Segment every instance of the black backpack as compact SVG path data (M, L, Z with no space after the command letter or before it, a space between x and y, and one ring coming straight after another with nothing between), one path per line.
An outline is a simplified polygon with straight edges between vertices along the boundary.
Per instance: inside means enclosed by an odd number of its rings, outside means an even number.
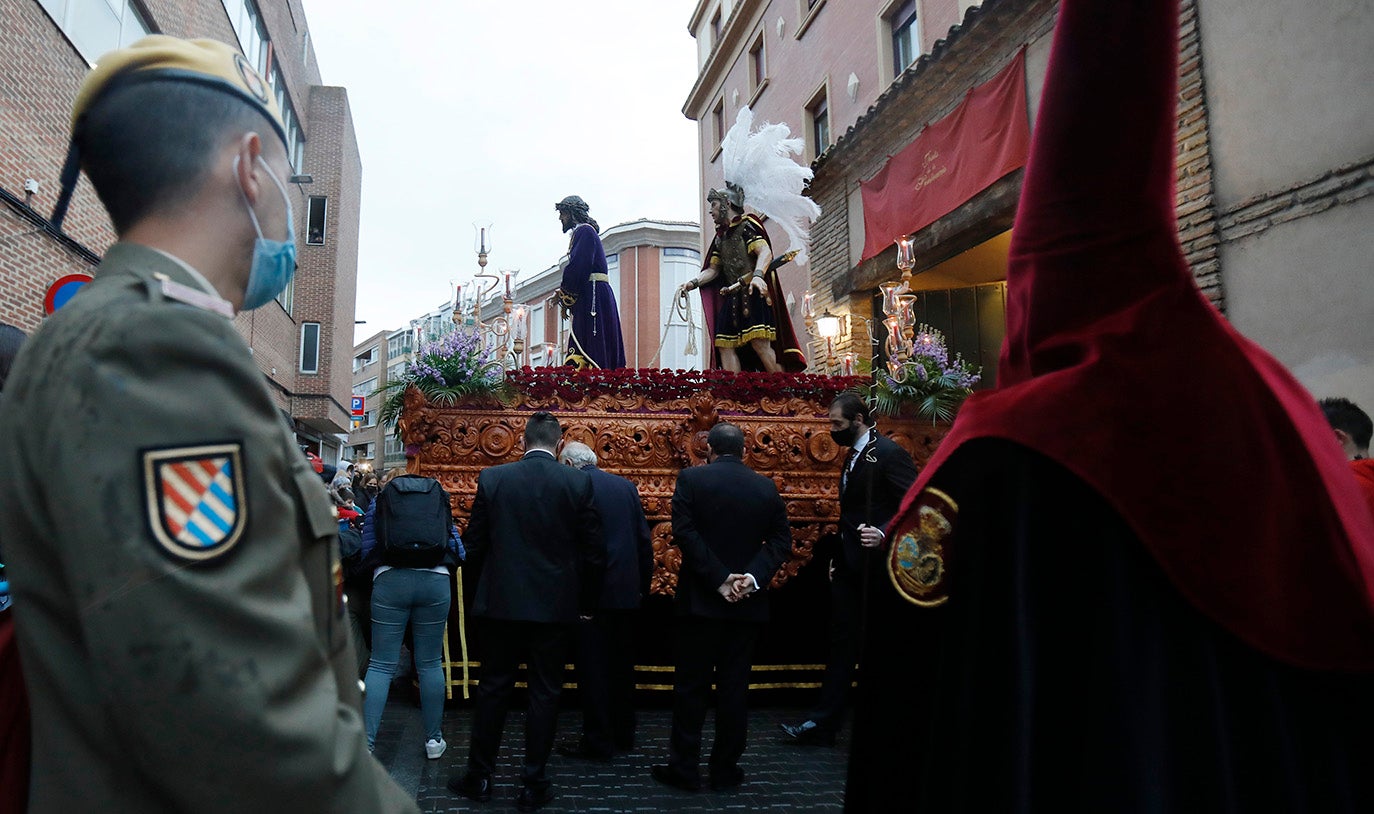
M413 475L402 475L391 480L375 500L374 519L377 542L383 564L404 568L428 568L442 564L448 551L452 521L449 497L436 479Z

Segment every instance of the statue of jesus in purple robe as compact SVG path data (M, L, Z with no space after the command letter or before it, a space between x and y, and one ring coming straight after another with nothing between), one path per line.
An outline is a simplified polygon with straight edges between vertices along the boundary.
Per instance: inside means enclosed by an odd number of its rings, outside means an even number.
M625 355L616 299L610 282L607 263L597 224L590 216L588 203L574 194L555 204L564 232L571 231L569 260L562 277L561 285L554 295L565 316L571 319L571 330L564 352L564 363L579 368L593 367L607 369L626 367Z

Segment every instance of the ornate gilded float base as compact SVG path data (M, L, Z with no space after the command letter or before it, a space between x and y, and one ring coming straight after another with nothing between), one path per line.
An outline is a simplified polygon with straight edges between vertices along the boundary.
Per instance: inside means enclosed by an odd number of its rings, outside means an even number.
M836 379L831 387L815 386L820 377L805 377L814 394L810 397L782 393L743 400L703 389L662 396L664 371L617 371L623 383L607 391L565 387L551 394L525 395L512 406L435 406L414 389L408 391L400 424L410 472L437 478L452 497L454 514L461 532L471 511L478 473L486 467L520 459L526 418L535 410L551 410L561 419L567 439L584 442L596 452L602 469L628 478L637 485L651 529L655 567L644 617L653 635L643 637L636 669L638 684L644 690L670 690L672 670L666 630L671 624L671 604L682 554L672 542L671 501L679 471L706 462L708 430L720 421L730 421L744 430L748 466L773 480L786 504L793 535L793 554L771 583L774 590L793 580L799 583L773 595L774 621L760 649L751 687L762 690L816 687L823 673L829 598L823 572L796 580L824 538L837 530L839 473L843 452L829 436L828 409L832 397L855 381ZM882 432L911 453L919 468L929 459L947 427L920 420L884 418L878 423ZM480 662L467 654L466 624L460 609L455 608L446 663L450 677L450 691L466 696L477 675L470 670ZM656 384L634 385L635 372L654 377ZM576 672L568 674L569 686L575 686ZM748 391L757 395L760 386L752 383Z
M524 400L506 408L431 405L414 389L410 390L401 422L402 436L409 452L408 471L438 479L453 498L453 511L461 531L470 512L478 473L486 467L520 459L525 421L530 413L544 408L556 413L565 428L565 439L584 442L597 453L600 469L629 478L638 487L652 531L656 567L651 592L672 596L681 555L671 540L671 500L679 470L706 461L708 430L721 420L736 424L744 431L748 466L773 480L786 504L794 540L792 557L773 581L773 587L781 586L811 559L817 541L836 530L838 515L838 474L842 451L829 436L828 399L781 398L749 404L717 399L709 390L665 401L625 393L589 394L575 404L559 399ZM946 428L914 419L881 419L880 430L911 453L919 468L928 459Z

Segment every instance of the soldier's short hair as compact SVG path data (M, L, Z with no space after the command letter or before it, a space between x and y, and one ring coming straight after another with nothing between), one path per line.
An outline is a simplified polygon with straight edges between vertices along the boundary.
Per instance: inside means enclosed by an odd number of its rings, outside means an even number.
M262 134L264 143L280 143L270 120L256 108L225 92L190 82L152 81L116 88L99 98L86 114L78 139L83 168L109 213L117 234L122 234L147 216L176 209L192 198L211 169L214 157L227 143L253 130Z

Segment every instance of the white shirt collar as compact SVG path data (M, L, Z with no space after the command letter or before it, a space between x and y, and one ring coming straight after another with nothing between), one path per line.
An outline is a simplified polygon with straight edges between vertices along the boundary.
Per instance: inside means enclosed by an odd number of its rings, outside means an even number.
M856 458L868 444L875 428L870 428L862 434L856 442L853 448Z

